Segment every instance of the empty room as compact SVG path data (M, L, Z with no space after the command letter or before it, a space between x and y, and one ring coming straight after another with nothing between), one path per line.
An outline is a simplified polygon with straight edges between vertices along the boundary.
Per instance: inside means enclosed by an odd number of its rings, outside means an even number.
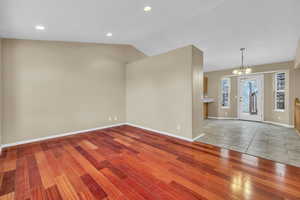
M66 0L0 0L0 200L193 200L259 200L300 199L300 0L194 0L184 1L134 0L130 1L104 0L74 1Z

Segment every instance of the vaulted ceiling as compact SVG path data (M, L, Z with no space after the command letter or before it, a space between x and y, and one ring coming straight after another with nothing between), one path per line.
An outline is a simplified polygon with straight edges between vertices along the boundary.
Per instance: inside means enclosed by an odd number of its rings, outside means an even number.
M192 44L205 52L205 70L209 71L227 68L231 68L240 64L240 56L239 47L247 47L246 64L250 65L285 61L294 59L297 41L300 37L300 0L294 0L163 0L51 0L0 0L0 36L10 38L69 41L131 44L148 55L155 55L187 45ZM42 25L47 28L43 31L35 30L35 25ZM152 6L152 11L147 13L143 10L145 6ZM111 32L113 36L107 37L106 32Z

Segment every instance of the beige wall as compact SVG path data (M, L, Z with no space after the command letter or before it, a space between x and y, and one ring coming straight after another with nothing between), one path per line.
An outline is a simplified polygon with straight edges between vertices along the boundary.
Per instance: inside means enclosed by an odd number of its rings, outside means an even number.
M299 38L298 45L296 52L295 64L295 68L300 68L300 40Z
M295 70L295 75L294 73L295 77L295 97L300 99L300 68L298 68Z
M3 81L4 87L3 143L9 143L48 136L61 133L98 127L125 122L125 64L132 61L144 57L144 55L131 46L123 45L109 45L78 43L55 42L3 39L3 57L4 77ZM118 120L108 121L109 116L116 116Z
M222 109L220 105L220 86L222 77L223 77L229 73L225 71L213 71L215 72L203 73L205 74L203 75L208 77L208 88L207 97L214 98L216 102L210 103L208 104L208 108L209 114L208 112L209 117L221 117L236 118L237 116L237 106L230 106L230 109ZM237 83L237 79L236 77L232 77L230 81L231 81L230 105L236 105L237 103L236 95L237 93L237 86L236 81Z
M299 38L298 47L296 52L295 67L296 68L298 69L296 70L295 71L295 96L300 99L300 87L299 89L300 83L300 40Z
M197 86L193 86L193 73L197 73L201 77L202 65L202 52L193 48L192 46L188 46L161 55L150 57L128 64L126 72L127 84L127 97L126 101L127 117L127 121L134 124L170 133L187 138L192 139L193 135L193 97L198 100L199 95L193 93L193 87L198 88L202 88L202 84ZM199 114L199 119L203 108L195 103L194 107ZM195 118L194 122L198 122ZM193 64L196 69L193 69ZM195 59L193 63L193 58Z
M274 74L265 74L264 77L265 92L264 97L264 121L270 121L288 124L293 124L293 103L295 96L295 75L294 62L290 61L290 62L275 63L256 66L253 67L253 73L270 71L285 70L289 71L289 100L287 103L287 107L288 109L284 112L274 112L274 95L273 80ZM208 96L216 99L216 102L209 104L209 117L224 117L237 118L237 77L231 77L231 103L229 109L222 109L220 105L220 81L222 77L231 76L232 74L232 69L228 70L210 72L204 73L208 78Z
M2 40L0 37L0 155L1 153L2 137L2 113L3 115L2 108L2 88L3 84L2 79L2 70L3 70L2 66L3 68L2 63Z
M192 87L193 91L192 108L192 128L193 138L197 137L201 132L203 125L204 116L203 115L203 104L201 101L203 94L203 52L193 46L192 49Z

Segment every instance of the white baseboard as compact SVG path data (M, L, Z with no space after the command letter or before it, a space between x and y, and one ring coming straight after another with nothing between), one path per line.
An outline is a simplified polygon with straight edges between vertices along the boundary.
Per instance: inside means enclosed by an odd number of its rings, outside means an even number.
M0 155L1 153L2 148L5 148L19 145L24 144L42 141L44 140L57 138L66 136L78 134L92 131L97 130L119 126L124 125L128 125L139 128L147 130L152 131L159 134L165 135L179 139L181 139L187 141L192 142L196 140L201 137L203 136L201 135L200 135L193 139L188 138L163 131L161 131L149 128L134 124L130 123L121 123L117 124L106 126L89 129L77 131L70 132L66 133L58 134L50 136L21 141L13 143L4 144L1 146L0 147Z
M227 117L208 117L208 119L212 119L225 120L236 120L239 118Z
M206 134L205 133L201 133L200 135L194 138L193 137L193 141L195 141L200 138L205 136Z
M153 129L138 125L130 123L118 123L120 124L115 124L106 126L89 129L59 134L54 135L40 138L38 138L27 140L16 142L15 143L3 144L0 148L0 154L1 156L2 149L5 148L14 146L24 144L41 141L45 140L50 139L72 135L98 130L124 125L128 125L139 128L155 132L159 134L165 135L179 139L180 139L191 142L195 141L201 137L205 136L202 134L192 139L185 137L176 135L172 133L167 132ZM263 121L263 123L267 123L285 127L289 128L293 128L295 127L291 125L274 122L268 121ZM228 119L235 120L238 118L233 118L215 117L209 117L209 119Z
M82 133L87 132L98 130L114 127L124 125L127 123L118 123L120 124L116 124L100 127L94 128L83 130L70 132L66 133L58 134L50 136L38 138L27 140L16 142L15 143L3 144L0 149L14 146L24 144L35 142L42 141L44 140L57 138L66 136L78 134Z
M294 128L294 125L285 124L276 122L268 121L263 121L261 122L271 124L284 127L289 128Z
M289 128L294 128L294 126L292 125L281 123L269 121L259 121L263 123L271 124L284 127ZM225 120L238 120L238 118L222 117L208 117L208 119L212 119Z
M170 133L163 131L161 131L153 129L138 125L130 123L125 123L128 125L139 128L155 132L155 133L159 133L160 134L165 135L179 139L181 139L187 141L192 142L195 140L186 137L180 136Z

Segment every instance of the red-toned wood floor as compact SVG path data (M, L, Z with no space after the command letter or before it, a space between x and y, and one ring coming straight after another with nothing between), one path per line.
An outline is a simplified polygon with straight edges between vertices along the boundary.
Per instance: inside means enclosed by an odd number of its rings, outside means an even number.
M136 200L149 199L153 200L166 199L185 199L189 200L200 199L216 200L221 199L252 199L256 200L263 199L300 199L300 168L290 166L223 149L200 143L191 143L128 126L121 126L97 131L14 147L5 150L0 158L0 200L7 199L44 199L48 200L73 199L106 199L119 200L123 199Z

